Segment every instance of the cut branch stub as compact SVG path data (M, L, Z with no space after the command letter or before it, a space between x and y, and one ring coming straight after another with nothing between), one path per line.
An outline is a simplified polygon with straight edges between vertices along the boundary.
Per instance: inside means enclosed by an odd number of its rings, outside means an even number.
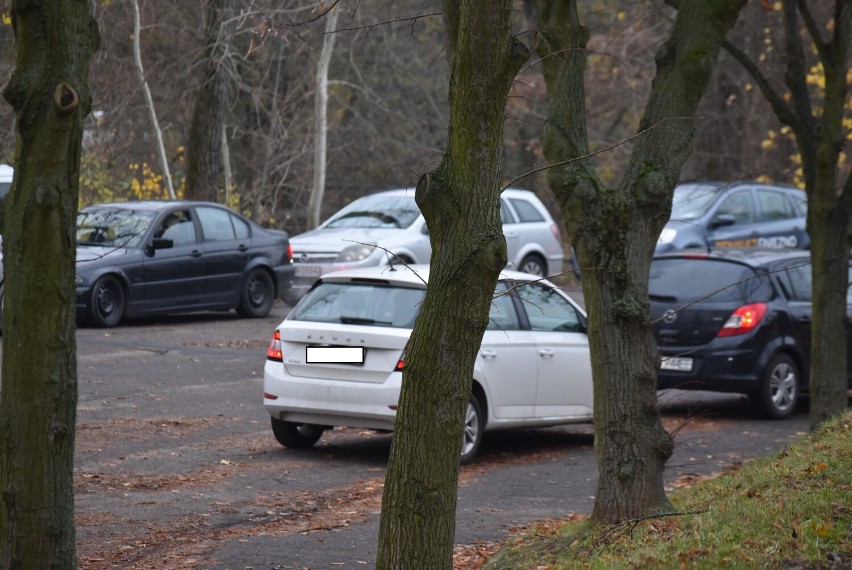
M64 82L60 82L56 87L54 93L54 102L60 114L65 115L73 113L79 107L79 98L76 92L71 86Z

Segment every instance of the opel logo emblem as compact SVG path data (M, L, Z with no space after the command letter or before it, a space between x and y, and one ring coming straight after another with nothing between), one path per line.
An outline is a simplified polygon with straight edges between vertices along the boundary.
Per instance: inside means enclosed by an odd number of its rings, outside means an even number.
M302 253L299 258L300 262L304 263L308 261L308 257L307 253Z
M677 319L678 315L676 311L671 308L664 313L662 317L664 322L668 324L674 323Z

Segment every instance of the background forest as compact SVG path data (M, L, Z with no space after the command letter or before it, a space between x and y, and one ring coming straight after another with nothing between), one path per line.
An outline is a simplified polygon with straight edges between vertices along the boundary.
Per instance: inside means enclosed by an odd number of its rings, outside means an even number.
M329 75L327 176L322 219L358 196L389 187L410 186L440 161L446 139L448 81L439 0L358 1L342 0ZM325 24L315 1L233 2L224 58L218 63L227 71L229 100L224 129L234 187L222 189L219 198L262 223L297 234L308 228L307 207L312 182L315 75ZM80 194L82 205L101 201L168 197L133 53L133 2L97 0L96 15L102 38L89 77L94 102L84 138ZM589 137L603 181L615 180L630 151L654 73L653 56L674 22L674 14L662 1L620 2L591 0L584 5L590 32L588 82ZM693 154L684 170L683 179L756 179L785 183L797 183L796 149L745 71L723 50L714 78L701 104ZM181 196L186 169L186 151L194 103L202 78L206 0L140 0L142 61L164 139L174 186ZM504 178L507 182L544 165L539 138L546 114L544 81L535 54L517 77L510 96L504 135ZM782 81L784 69L775 48L781 37L780 15L766 2L749 2L730 38L759 64L769 80ZM0 1L0 86L7 82L15 67L15 45L9 17L9 0ZM0 162L14 162L14 116L10 105L0 103ZM553 203L542 173L520 178L514 185L535 190L550 207ZM514 27L522 35L531 28L522 2L518 0Z

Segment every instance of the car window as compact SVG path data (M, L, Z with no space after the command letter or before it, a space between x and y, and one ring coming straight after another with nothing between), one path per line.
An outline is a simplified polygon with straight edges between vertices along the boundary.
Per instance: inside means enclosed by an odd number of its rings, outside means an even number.
M808 209L807 196L804 192L800 192L791 196L795 206L801 216L806 216Z
M750 192L746 191L733 193L723 201L715 213L716 216L723 215L732 215L736 223L746 223L753 222L756 218L754 204Z
M791 300L810 302L812 301L812 277L810 264L805 262L798 262L789 266L783 271L784 285Z
M542 215L533 204L526 200L520 199L509 199L509 201L515 210L521 222L539 222L544 221L544 217Z
M425 294L425 289L365 283L322 283L308 292L305 297L288 316L287 320L403 328L412 328Z
M501 220L504 225L507 224L515 223L514 217L505 201L501 199L501 210L500 212L501 216Z
M650 271L649 294L652 300L662 300L682 302L702 301L715 302L733 301L762 302L770 300L773 294L773 289L766 274L759 274L749 267L743 264L707 258L663 258L653 260Z
M718 195L719 189L713 186L684 184L677 187L674 192L672 206L671 219L675 220L686 221L695 220L703 216L711 205L716 201Z
M205 241L223 241L236 239L236 235L231 220L232 216L226 211L217 208L199 207L197 210Z
M196 233L190 210L180 210L171 213L165 217L155 234L156 237L172 240L174 247L181 247L197 243Z
M521 300L529 322L531 330L540 331L583 332L584 328L581 323L579 315L573 305L553 288L539 283L518 283L513 290L514 294Z
M762 214L762 220L767 221L794 218L796 214L793 206L788 199L787 194L782 192L762 189L757 189L757 198L761 208Z
M76 244L84 246L120 247L135 247L139 245L143 236L151 225L155 216L155 212L145 211L139 211L128 208L86 208L78 213L76 223Z
M495 290L495 294L490 306L489 315L488 330L520 330L520 324L511 293L506 283L500 281Z
M231 215L231 219L237 239L247 239L250 235L250 231L248 223L244 220L235 216Z
M322 226L328 228L407 228L421 215L413 196L398 196L374 195L360 198L341 210Z

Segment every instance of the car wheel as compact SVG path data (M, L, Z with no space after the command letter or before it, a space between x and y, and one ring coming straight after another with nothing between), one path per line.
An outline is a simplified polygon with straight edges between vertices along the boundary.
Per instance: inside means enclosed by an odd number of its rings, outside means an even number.
M800 381L798 369L793 359L785 354L778 354L771 359L765 370L761 386L757 392L751 397L763 415L772 419L782 419L791 415L795 408L799 397Z
M274 290L272 280L269 274L264 269L256 268L251 271L244 280L240 298L240 302L237 308L238 314L243 317L254 318L261 318L268 315L272 307L274 299Z
M529 254L523 258L519 266L519 271L543 277L545 277L547 269L545 260L539 254Z
M294 307L301 299L304 296L291 290L287 290L282 293L281 296L282 301L291 307Z
M322 436L323 430L319 427L308 424L302 424L279 420L275 418L271 418L271 424L273 433L276 439L282 446L293 449L303 449L312 447Z
M464 419L464 429L462 439L462 443L460 463L466 464L472 461L479 449L481 442L484 429L484 421L482 415L482 409L477 397L471 396Z
M125 295L123 286L116 277L108 275L98 279L93 286L90 294L88 310L88 322L97 327L107 328L116 326L122 319L125 309Z

